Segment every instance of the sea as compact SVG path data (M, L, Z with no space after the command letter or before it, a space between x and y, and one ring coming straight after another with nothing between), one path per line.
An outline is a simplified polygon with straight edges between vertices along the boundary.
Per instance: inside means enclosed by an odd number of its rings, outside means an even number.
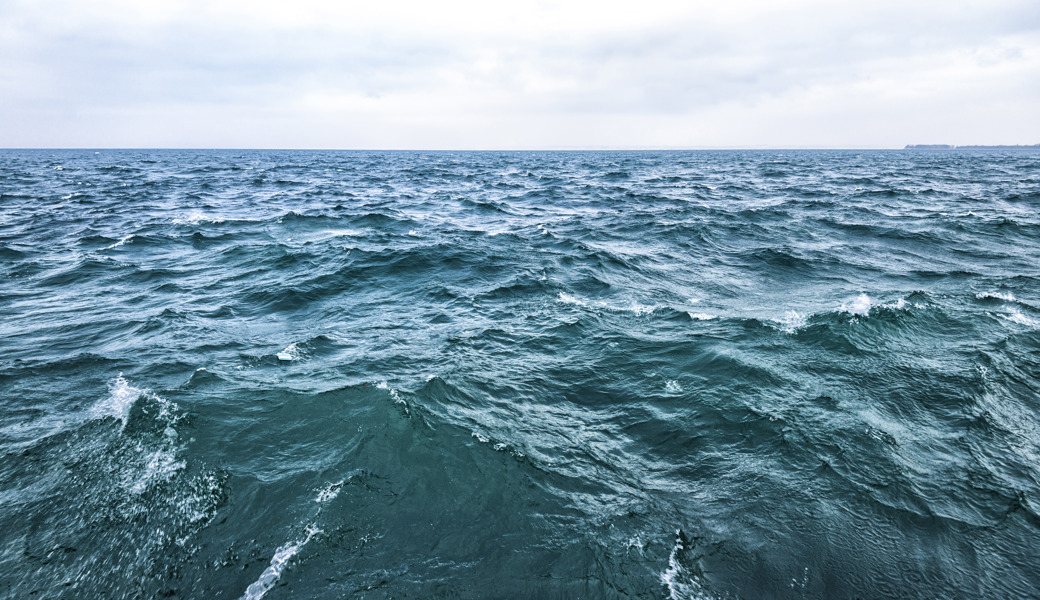
M176 150L0 150L0 598L96 599L609 598L669 599L1040 598L1040 150L483 152Z

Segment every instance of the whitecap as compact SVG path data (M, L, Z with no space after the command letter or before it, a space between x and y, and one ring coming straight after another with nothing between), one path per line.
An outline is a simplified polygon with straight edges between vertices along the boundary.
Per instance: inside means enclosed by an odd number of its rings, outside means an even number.
M573 304L584 307L588 307L588 304L582 300L572 295L562 292L560 292L557 299L560 302L568 304Z
M631 313L637 316L644 316L655 312L660 307L657 305L645 305L634 301L627 305L617 304L613 304L602 301L595 301L591 303L581 299L573 295L562 292L558 294L557 301L567 304L573 304L585 308L594 307L612 312Z
M658 306L654 305L644 305L634 302L626 307L615 307L604 304L604 308L605 308L619 312L630 312L638 316L643 316L652 313L658 309Z
M679 559L679 554L684 551L685 547L681 531L676 531L676 542L669 556L667 569L661 576L661 581L668 591L668 600L714 600L701 583L689 569L682 565Z
M299 359L302 355L302 351L299 347L297 343L292 343L281 351L276 354L276 357L281 361L291 361Z
M318 493L315 502L320 504L324 504L334 499L339 495L340 491L346 482L345 480L341 480L334 483L330 483L318 490Z
M673 380L668 380L665 385L664 391L668 394L674 395L682 393L683 389L677 381Z
M163 434L170 439L172 430L174 440L177 432L172 427L176 420L174 412L176 408L174 404L146 389L135 387L120 374L108 383L109 396L93 405L89 412L93 418L115 417L125 427L133 404L141 397L145 397L156 405L157 409L155 415L161 422L166 424Z
M997 299L1012 302L1017 301L1012 292L981 292L976 294L976 298L981 300L986 299Z
M175 218L173 221L174 224L183 225L196 225L210 220L205 214L200 211L190 211L186 216Z
M115 248L123 245L129 242L135 235L131 234L123 237L118 241L106 247L102 248L102 250L107 250Z
M132 404L147 391L133 386L120 374L108 384L109 396L93 405L90 411L95 418L102 418L110 415L121 421L125 426Z
M386 390L397 405L398 404L403 405L407 407L406 401L402 398L397 390L389 386L385 380L378 383L376 387L379 389Z
M851 301L843 303L839 308L839 311L858 316L867 316L872 306L872 302L869 296L864 293L862 293Z
M288 563L316 534L322 531L312 526L307 529L307 534L305 540L285 544L278 549L272 558L269 566L263 571L258 580L248 586L241 600L258 600L274 587Z
M1019 311L1015 310L1010 313L1002 316L1009 321L1019 324L1035 328L1040 327L1040 322L1026 315Z
M712 320L718 318L714 315L708 314L707 313L691 312L688 311L687 313L691 319L704 321L708 320Z
M807 317L801 313L793 310L789 310L779 319L773 320L772 323L783 332L791 334L796 332L807 325Z
M135 495L140 495L155 485L170 481L175 475L186 467L186 463L182 460L178 460L172 448L163 448L149 453L144 457L142 470L128 473L123 482L125 488Z

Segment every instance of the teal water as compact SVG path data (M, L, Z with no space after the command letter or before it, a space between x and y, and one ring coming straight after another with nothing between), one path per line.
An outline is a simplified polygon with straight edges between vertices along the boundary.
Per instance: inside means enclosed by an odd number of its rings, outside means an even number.
M0 598L1026 598L1040 595L1040 152L470 152L0 151Z

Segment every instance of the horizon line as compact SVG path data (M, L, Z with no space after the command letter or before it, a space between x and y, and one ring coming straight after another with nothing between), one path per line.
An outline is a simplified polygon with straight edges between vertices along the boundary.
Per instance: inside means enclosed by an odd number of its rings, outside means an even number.
M0 151L82 150L87 151L125 151L129 150L168 151L186 150L205 151L329 151L352 152L626 152L719 151L875 151L984 149L989 148L1002 149L1011 148L1034 149L1040 148L1040 144L909 144L899 147L835 146L575 146L500 148L406 148L298 147L178 146L2 146Z

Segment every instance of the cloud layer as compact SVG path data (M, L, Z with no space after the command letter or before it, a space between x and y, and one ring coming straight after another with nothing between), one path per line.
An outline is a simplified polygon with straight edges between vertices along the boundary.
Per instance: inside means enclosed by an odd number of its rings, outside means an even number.
M1040 143L1040 4L1034 0L946 1L848 3L817 0L782 2L533 2L504 7L485 2L170 2L8 0L0 5L0 146L414 148L704 147L897 147L907 143Z

